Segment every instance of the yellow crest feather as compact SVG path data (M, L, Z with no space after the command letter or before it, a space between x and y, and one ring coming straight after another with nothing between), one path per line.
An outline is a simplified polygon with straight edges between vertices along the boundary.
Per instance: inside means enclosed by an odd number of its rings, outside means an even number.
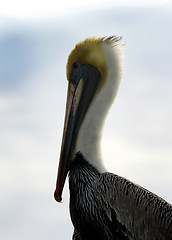
M88 64L92 65L98 69L100 71L102 79L102 83L104 83L106 79L108 70L106 56L103 50L102 45L104 43L108 44L112 47L118 45L121 37L117 37L113 36L112 37L108 37L96 38L94 37L85 39L84 41L78 43L75 47L71 52L68 58L67 65L66 73L67 75L67 79L69 80L72 68L73 63L77 61L79 61L83 64Z
M67 67L67 77L68 81L71 73L72 66L74 62L79 61L83 64L90 64L94 66L100 71L103 80L104 79L106 78L107 70L106 58L102 48L101 45L103 41L103 38L88 38L82 42L79 42L71 52L68 58Z

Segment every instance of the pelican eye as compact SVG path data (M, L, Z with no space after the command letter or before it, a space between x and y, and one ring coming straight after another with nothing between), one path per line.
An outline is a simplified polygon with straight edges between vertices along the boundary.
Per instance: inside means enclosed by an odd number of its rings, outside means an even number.
M78 61L76 62L74 62L72 68L73 71L78 71L81 65L82 64Z
M83 65L78 61L73 63L71 72L70 79L69 81L75 85L77 83L78 75L79 74L80 74L81 65Z

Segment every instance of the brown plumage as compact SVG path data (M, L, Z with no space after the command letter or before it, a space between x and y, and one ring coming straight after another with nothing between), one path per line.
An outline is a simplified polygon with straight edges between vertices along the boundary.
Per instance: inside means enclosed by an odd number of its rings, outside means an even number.
M78 153L70 168L69 173L70 201L70 208L71 218L75 228L73 239L88 240L98 239L115 240L117 239L122 240L172 240L172 206L160 197L120 176L110 173L100 173L83 158L82 154Z

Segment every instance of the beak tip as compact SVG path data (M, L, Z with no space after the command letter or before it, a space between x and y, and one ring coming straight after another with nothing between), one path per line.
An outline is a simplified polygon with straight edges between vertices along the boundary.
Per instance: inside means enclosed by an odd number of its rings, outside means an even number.
M54 197L56 201L60 203L62 199L62 197L57 195L55 190L54 195Z

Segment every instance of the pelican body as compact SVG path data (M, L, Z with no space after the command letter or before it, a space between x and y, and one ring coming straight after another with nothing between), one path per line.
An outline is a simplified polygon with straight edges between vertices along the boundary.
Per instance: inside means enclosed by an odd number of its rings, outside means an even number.
M62 143L58 172L56 188L54 195L56 201L60 202L67 173L69 176L70 202L70 212L71 218L74 228L73 240L172 240L172 205L154 194L124 178L112 173L108 173L104 167L101 158L100 143L104 121L110 107L117 93L122 75L121 47L120 38L114 37L106 38L90 38L76 45L69 56L67 66L67 78L69 82L68 87L66 110Z

